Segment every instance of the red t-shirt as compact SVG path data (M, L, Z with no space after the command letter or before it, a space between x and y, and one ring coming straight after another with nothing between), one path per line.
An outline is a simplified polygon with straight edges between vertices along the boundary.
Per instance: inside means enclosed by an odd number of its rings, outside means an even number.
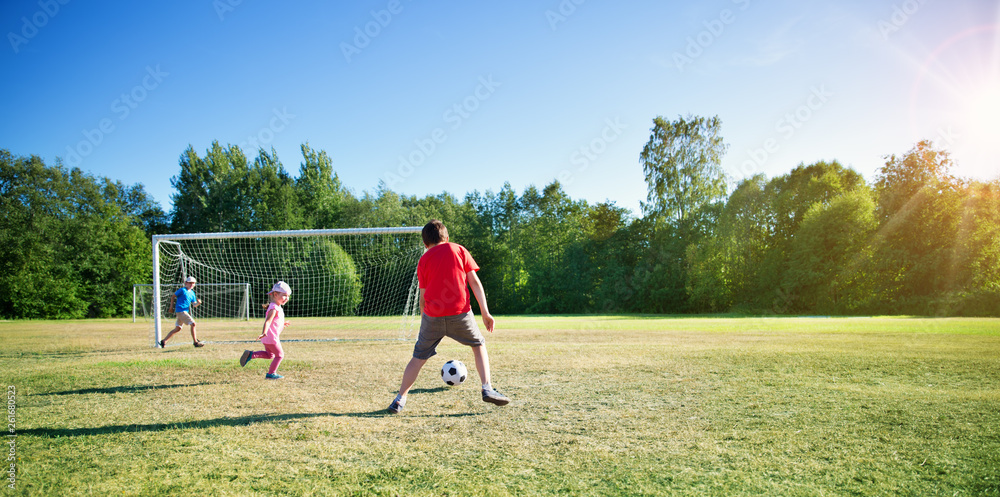
M480 269L466 248L456 243L441 243L427 250L419 260L417 269L419 288L424 290L424 313L432 317L453 316L471 311L471 303L467 283L467 272Z

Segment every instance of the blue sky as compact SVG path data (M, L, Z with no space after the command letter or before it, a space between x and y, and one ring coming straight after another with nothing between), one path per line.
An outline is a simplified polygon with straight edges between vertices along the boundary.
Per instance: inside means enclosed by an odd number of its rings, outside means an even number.
M35 155L129 184L141 183L168 211L180 154L190 145L202 156L213 140L240 145L253 157L257 146L273 147L290 175L298 176L303 142L329 153L340 179L357 194L374 191L382 179L398 193L413 195L498 190L508 181L518 192L559 179L570 196L593 203L608 200L637 213L647 191L638 157L656 116L719 115L729 149L721 165L734 182L751 174L782 175L801 163L836 159L871 179L889 154L902 154L923 138L953 153L958 175L980 179L997 178L1000 162L989 147L1000 133L1000 3L980 0L812 1L721 0L700 2L566 0L490 2L435 2L384 0L350 2L221 0L158 2L6 1L0 8L3 31L0 146L18 155Z

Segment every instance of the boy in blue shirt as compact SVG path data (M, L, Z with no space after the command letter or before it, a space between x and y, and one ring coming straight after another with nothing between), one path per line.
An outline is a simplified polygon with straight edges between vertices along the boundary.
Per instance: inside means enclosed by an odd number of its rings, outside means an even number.
M196 283L196 279L192 276L188 276L185 281L184 287L180 289L171 296L170 307L174 308L177 317L175 324L175 328L166 335L159 343L161 348L165 348L165 343L168 339L181 330L184 324L190 325L191 334L195 347L203 347L205 343L198 340L196 334L196 323L190 313L191 309L199 306L203 302L197 298L193 289Z

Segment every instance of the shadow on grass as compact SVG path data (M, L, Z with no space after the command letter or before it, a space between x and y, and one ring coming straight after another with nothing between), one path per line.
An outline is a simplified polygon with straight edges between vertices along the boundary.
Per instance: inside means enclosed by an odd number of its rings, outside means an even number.
M134 385L103 388L94 388L34 394L36 396L71 395L99 393L103 394L124 393L132 393L150 390L156 390L176 388L201 386L214 384L209 382L204 382L200 383L167 385L154 385L138 386Z
M346 413L307 413L264 415L258 415L238 417L231 417L185 422L147 424L141 425L116 425L88 428L36 428L17 431L19 436L31 435L40 437L53 438L87 436L128 433L159 432L171 430L202 429L221 426L226 427L248 426L253 424L312 418L331 417L381 418L397 416L389 413L384 408L375 411ZM454 414L432 417L454 417L475 416L479 413L458 413Z
M128 352L131 349L123 348L118 349L108 349L64 350L46 351L42 352L38 351L26 351L6 352L0 353L0 359L15 359L38 358L58 359L65 358L80 358L94 356L103 356L112 353Z
M408 393L435 393L444 391L448 389L449 387L440 386L442 387L431 388L415 389L411 389Z

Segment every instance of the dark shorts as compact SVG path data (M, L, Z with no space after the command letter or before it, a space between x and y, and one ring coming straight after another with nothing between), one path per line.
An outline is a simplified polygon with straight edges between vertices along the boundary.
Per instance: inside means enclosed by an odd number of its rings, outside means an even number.
M452 338L462 344L470 346L480 346L485 345L485 341L476 322L474 314L470 312L453 316L437 317L430 317L423 313L418 337L414 348L413 357L419 359L428 359L436 354L436 347L445 336Z

